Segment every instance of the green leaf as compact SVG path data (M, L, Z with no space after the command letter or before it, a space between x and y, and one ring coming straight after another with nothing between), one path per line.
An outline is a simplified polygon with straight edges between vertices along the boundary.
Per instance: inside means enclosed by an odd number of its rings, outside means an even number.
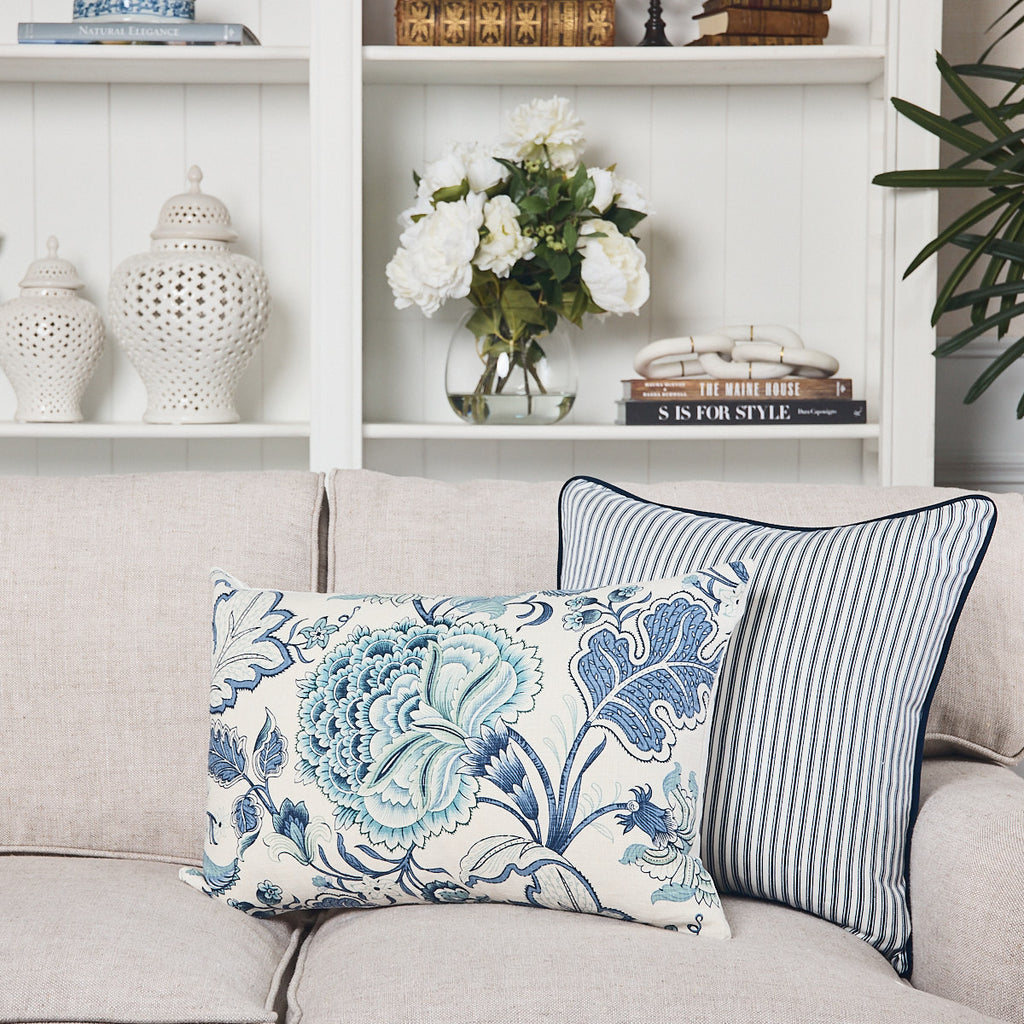
M575 252L578 242L578 232L575 224L570 222L565 224L562 235L562 240L565 245L567 252L571 253Z
M988 300L1003 296L1010 296L1024 292L1024 281L1010 281L992 285L988 285L967 291L951 297L946 306L946 312L980 304L984 307Z
M1024 203L1024 195L1016 195L1012 193L1002 192L993 196L989 196L964 213L943 230L939 235L925 246L914 258L904 273L905 278L932 255L949 242L952 238L986 217L1003 205L1011 203L1011 211L1019 210Z
M995 46L1024 22L1024 17L1017 20L1014 24L1004 30L986 49L979 58L982 63ZM1019 6L1022 0L1014 0L1010 7L999 16L993 22L989 27L989 31L1001 20L1009 15L1013 10Z
M636 211L613 206L610 210L605 213L604 218L613 222L622 235L629 235L636 226L645 218L646 214Z
M1021 338L999 355L980 375L968 391L964 399L965 405L973 402L1007 369L1015 362L1024 355L1024 338Z
M594 181L588 176L584 175L584 179L582 183L573 187L573 202L576 210L581 211L588 209L593 202L596 192L596 187Z
M526 195L517 204L520 210L527 213L535 215L543 214L548 210L549 202L546 198L538 195Z
M959 350L976 338L1002 323L1009 321L1024 313L1024 302L1013 306L1009 309L996 314L959 332L936 347L934 351L935 355L941 357L947 356Z
M898 98L893 98L892 103L899 113L937 137L967 152L971 152L989 144L988 140L981 136L966 130L952 121L917 105Z
M559 252L553 252L549 259L549 264L556 279L560 282L565 281L571 271L571 260L567 254Z
M946 168L890 171L880 173L873 178L873 183L882 186L912 188L991 188L1001 186L1021 186L1024 182L1019 175L1005 173L994 176L989 170L954 167Z
M512 326L513 321L524 324L543 326L545 321L543 314L537 302L531 293L518 282L510 280L503 289L500 301L500 307Z
M988 244L998 236L999 232L1006 223L1014 214L1014 208L1010 208L1001 214L988 233L975 248L971 249L950 275L946 282L939 291L932 317L933 326L945 310L948 299L953 295L960 283L971 269L986 253ZM965 236L961 234L953 238L961 238Z
M943 78L960 100L997 138L1010 134L1011 130L1005 122L993 114L991 109L979 95L957 74L949 63L941 54L936 54L936 63Z
M1024 153L1005 152L1010 141L1020 141L1024 136L1024 130L1014 132L1005 139L1001 138L987 143L973 153L969 153L950 164L950 168L957 168L966 166L973 162L978 160L991 163L996 171L1014 170L1018 164L1024 162Z
M476 307L466 322L467 329L477 338L500 333L500 318L496 315L491 307Z
M431 197L434 203L458 201L468 195L469 191L469 184L467 179L463 179L459 185L447 186L439 189L434 192Z

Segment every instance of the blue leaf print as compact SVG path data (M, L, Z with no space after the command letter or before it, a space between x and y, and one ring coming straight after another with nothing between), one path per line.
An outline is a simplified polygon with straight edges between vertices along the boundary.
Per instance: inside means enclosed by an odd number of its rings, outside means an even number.
M685 902L691 899L698 892L698 887L679 883L667 883L651 894L651 900L652 904L659 901Z
M271 635L293 616L291 612L277 607L283 595L272 591L227 590L218 593L214 605L213 628L214 647L210 707L211 713L219 713L235 704L238 691L253 690L264 677L275 675L292 665L293 659L284 643Z
M612 731L628 751L643 761L669 759L676 729L692 728L705 717L715 676L722 654L722 645L712 645L713 651L705 650L715 630L704 607L682 594L658 603L638 620L639 637L607 624L585 636L570 666L588 708L590 721Z
M266 709L266 719L254 745L253 755L255 768L265 780L281 774L287 760L287 749L282 735L276 726L276 722L268 709Z
M208 772L220 786L229 787L243 777L246 770L246 761L244 751L244 738L240 738L233 727L226 727L218 724L211 728L211 734L208 764Z
M247 793L235 801L232 814L232 820L236 832L240 837L258 829L260 825L260 815L258 806L251 793Z

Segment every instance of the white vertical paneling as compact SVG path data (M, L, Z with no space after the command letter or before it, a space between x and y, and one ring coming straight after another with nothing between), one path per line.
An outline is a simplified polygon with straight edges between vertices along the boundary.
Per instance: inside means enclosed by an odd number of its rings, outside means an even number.
M572 475L574 463L573 442L552 442L546 441L537 443L510 441L500 443L498 449L498 464L497 477L504 479L515 479L539 481L565 479Z
M802 482L827 484L832 483L868 483L862 478L861 469L863 443L853 440L844 441L801 441L799 445L798 466L798 479Z
M364 463L367 467L377 471L399 476L425 476L424 459L424 442L415 440L373 440L365 442Z
M309 441L302 438L266 438L261 443L260 468L270 470L293 470L307 467L309 463Z
M196 20L208 22L241 22L247 24L260 37L263 31L261 12L263 5L262 0L196 0Z
M449 441L426 441L423 445L423 473L428 477L453 481L497 478L499 474L498 442L468 439Z
M32 20L39 21L71 21L73 6L72 0L32 0Z
M264 45L285 46L309 46L310 0L260 0L260 28L259 37ZM251 0L246 6L251 6Z
M799 314L801 215L804 181L801 163L803 90L799 87L731 87L727 99L727 147L726 164L727 200L724 211L725 276L725 319L731 323L775 323L793 326Z
M0 475L16 474L21 475L37 475L39 471L38 451L39 441L25 439L18 439L4 441L0 446Z
M799 478L799 456L798 443L778 440L756 440L744 441L724 441L724 457L723 461L724 479L757 482L796 482Z
M301 86L265 86L260 89L261 148L260 161L260 259L268 276L273 311L259 358L262 366L262 414L267 421L301 421L310 418L310 256L307 231L312 213L309 190L309 122L305 88ZM350 344L354 340L339 331L338 344Z
M32 259L45 254L45 247L37 248L33 186L34 149L30 142L33 136L33 86L19 84L0 84L0 139L11 140L12 144L0 145L0 194L3 198L0 225L0 303L19 296L18 284ZM13 391L6 377L0 372L0 419L13 419L16 404ZM21 140L20 144L13 144L13 140Z
M133 473L180 470L187 465L188 441L168 439L122 439L112 442L112 457L111 470L116 473Z
M110 247L107 265L107 275L125 258L151 249L150 233L156 226L162 204L171 195L186 189L185 103L183 87L156 85L110 86L110 155L109 178L110 212ZM116 345L113 335L108 331L103 383L106 390L99 411L101 419L116 421L140 421L146 405L145 387L134 368Z
M363 143L364 179L374 184L363 192L363 314L364 344L363 381L367 420L423 420L424 414L422 382L426 374L424 359L424 318L417 308L396 311L384 271L397 246L400 230L397 218L401 211L412 205L414 197L413 170L422 170L426 142L424 128L425 90L421 87L376 86L365 89L364 112L365 133Z
M0 44L13 44L17 42L17 27L19 22L34 20L32 0L4 0L4 16L0 21Z
M691 442L680 440L649 442L649 476L651 481L675 480L719 480L724 478L725 464L725 442L716 441Z
M76 439L58 442L54 441L38 441L37 471L40 475L53 476L105 474L113 471L112 442L105 440Z
M60 255L74 262L85 286L79 294L104 308L110 261L109 88L103 85L38 85L34 86L34 197L37 253L45 255L45 238L52 234L60 239ZM88 419L97 418L103 405L103 393L109 377L109 357L99 368L86 391L82 404L83 414Z
M228 467L237 470L257 470L262 468L262 441L255 439L243 439L226 441L204 439L187 441L186 468L192 470L222 470Z
M659 127L651 116L652 90L644 87L615 88L602 87L576 89L575 108L583 121L587 147L582 159L590 167L616 167L618 174L637 182L646 196L651 194L652 162L652 136ZM629 314L585 319L583 329L577 337L580 360L584 372L574 409L574 419L580 422L613 422L615 413L614 401L620 394L619 380L633 375L632 362L634 353L651 338L651 311L658 297L669 293L659 288L669 283L659 278L652 285L652 301L645 305L636 316ZM649 221L643 221L636 230L649 260L652 255L645 242L651 237ZM671 198L666 197L669 210L673 206ZM655 204L662 202L660 197L650 201Z
M588 475L615 481L645 482L648 478L647 445L625 440L624 441L580 442L574 444L573 473Z
M178 191L185 192L189 186L184 174L190 165L198 164L203 172L202 190L215 196L226 204L239 237L232 249L258 260L261 256L262 242L260 227L262 201L260 88L256 86L186 86L185 142L186 158ZM262 387L263 383L262 351L258 348L236 391L236 404L243 421L263 419Z
M869 100L865 88L823 86L804 89L804 117L801 159L805 186L801 194L799 263L800 307L797 327L807 347L828 352L838 358L841 375L853 378L857 398L865 397L867 386L865 355L866 320L868 192L871 188L868 143ZM877 404L869 417L877 419Z

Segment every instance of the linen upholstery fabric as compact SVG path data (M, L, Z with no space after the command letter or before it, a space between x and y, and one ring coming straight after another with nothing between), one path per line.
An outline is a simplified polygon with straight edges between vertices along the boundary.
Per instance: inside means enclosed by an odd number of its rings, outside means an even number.
M0 850L138 854L196 863L202 852L201 820L206 792L203 753L209 728L203 705L209 682L209 570L227 560L252 579L305 589L317 586L319 514L323 479L314 473L216 473L192 472L76 478L5 477L0 512L0 645L4 652L0 704L4 709L4 741L0 747Z
M333 472L327 480L331 519L327 556L330 590L362 591L411 589L431 593L517 593L554 584L558 544L556 506L560 484L482 481L448 483L358 470ZM925 743L926 756L958 753L1012 765L1024 752L1024 637L1024 549L1017 539L1024 534L1024 498L1017 494L989 494L998 507L998 523L977 580L964 607L929 714ZM663 504L798 526L841 525L920 507L967 493L953 488L900 487L678 481L665 483L622 485L643 498Z
M713 876L726 890L786 903L847 927L886 954L901 974L909 973L909 911L906 898L906 855L915 810L924 721L952 632L995 523L995 505L984 496L966 496L924 509L848 526L797 529L652 504L587 477L568 481L560 499L560 584L569 587L594 586L687 571L689 565L743 558L756 564L747 617L738 628L724 665L710 758L705 823L706 854Z
M223 575L216 580L209 767L210 791L204 870L182 869L183 880L254 915L342 907L387 907L402 903L508 902L637 920L714 939L729 937L715 885L700 861L700 818L714 690L728 640L741 614L748 585L747 568L737 562L654 583L569 594L542 592L503 598L337 595L252 590Z
M722 897L734 933L728 943L687 943L680 953L680 936L631 924L505 906L481 905L439 908L403 907L371 914L341 911L327 914L303 946L289 990L290 1024L336 1024L340 1019L398 1024L507 1024L511 1022L621 1024L625 1021L705 1024L996 1024L990 1017L913 988L894 975L886 960L868 945L826 922L781 906L743 898Z
M911 852L912 901L915 957L912 980L915 986L1016 1024L1024 1023L1024 780L1006 768L964 761L928 759L922 767L921 805Z
M165 863L107 858L10 855L3 857L4 897L0 965L0 1023L100 1021L110 1024L258 1024L272 1021L281 1002L283 981L294 957L300 931L293 920L261 921L228 912L179 883L176 867Z

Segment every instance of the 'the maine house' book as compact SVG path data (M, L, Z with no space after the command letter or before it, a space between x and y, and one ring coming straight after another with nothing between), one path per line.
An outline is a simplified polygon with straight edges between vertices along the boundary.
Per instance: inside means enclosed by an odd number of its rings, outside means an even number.
M634 378L623 380L623 400L698 400L739 398L754 399L849 399L853 397L851 378L786 378L773 379L723 378L666 378L656 379Z
M630 425L699 426L863 424L866 420L865 402L861 400L830 400L731 399L727 400L664 401L626 400L617 402L616 423Z

